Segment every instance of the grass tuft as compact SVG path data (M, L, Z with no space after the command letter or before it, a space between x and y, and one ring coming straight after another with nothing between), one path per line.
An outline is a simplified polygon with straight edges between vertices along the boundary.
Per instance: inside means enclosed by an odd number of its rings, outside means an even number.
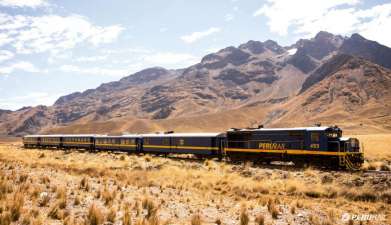
M256 218L255 221L257 225L264 225L265 223L265 218L263 214L259 214Z
M249 216L246 209L244 208L242 208L240 216L240 225L248 225L249 223Z
M97 207L95 203L93 203L90 207L88 211L86 222L86 225L99 225L103 224L104 220L104 216L101 210Z
M201 225L202 223L201 216L198 214L196 214L192 216L191 219L191 225Z

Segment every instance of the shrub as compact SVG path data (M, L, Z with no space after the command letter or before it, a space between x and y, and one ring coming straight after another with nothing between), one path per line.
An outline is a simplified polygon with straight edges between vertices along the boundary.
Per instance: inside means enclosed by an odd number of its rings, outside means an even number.
M115 222L116 214L116 209L115 211L114 207L111 207L108 214L107 215L107 221L113 223Z
M264 225L265 219L263 214L259 214L256 218L256 220L255 221L257 225Z
M142 204L143 209L147 210L147 214L146 217L148 219L156 214L157 209L153 201L146 197L146 198L143 199Z
M93 203L90 207L88 211L86 223L88 225L99 225L103 224L104 220L104 216L100 209Z
M0 225L10 225L11 223L11 214L9 212L5 212L7 213L0 214Z
M389 166L387 164L383 163L380 165L380 170L385 171L390 171L391 170Z
M49 209L48 213L48 217L52 218L53 219L57 219L57 220L61 219L60 211L59 206L59 202L55 204Z
M105 205L110 205L115 198L116 194L116 190L114 190L110 192L107 188L106 186L105 189L102 191L101 195L105 203Z
M202 222L201 218L199 214L196 214L192 216L191 219L191 225L201 225L202 223Z
M14 196L9 204L9 208L11 215L11 219L12 221L16 221L20 218L21 212L22 207L24 203L24 199L22 195L17 193Z
M270 199L269 198L268 205L268 210L270 214L271 214L273 219L277 219L278 217L279 212L274 202Z
M248 225L249 221L249 217L246 209L242 209L241 211L240 218L240 225Z
M128 206L125 206L123 218L122 216L122 224L125 225L131 225L131 218L129 208Z
M49 204L50 198L50 197L48 193L47 192L44 192L40 193L39 205L40 207L44 207L47 206L48 202Z
M304 192L305 195L309 197L315 198L319 198L321 195L322 194L318 191L314 190L308 190Z
M74 201L74 205L76 206L80 204L80 199L79 195L76 195Z

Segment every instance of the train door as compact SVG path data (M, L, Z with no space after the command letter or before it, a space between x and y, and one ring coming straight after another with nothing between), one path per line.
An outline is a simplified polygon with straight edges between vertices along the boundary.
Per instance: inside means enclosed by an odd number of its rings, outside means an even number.
M227 143L226 138L222 137L217 137L217 143L218 141L217 145L219 150L218 151L218 156L219 160L223 160L222 159L225 155L225 150Z
M320 148L320 136L321 136L319 131L311 131L310 134L310 141L309 150L319 150Z

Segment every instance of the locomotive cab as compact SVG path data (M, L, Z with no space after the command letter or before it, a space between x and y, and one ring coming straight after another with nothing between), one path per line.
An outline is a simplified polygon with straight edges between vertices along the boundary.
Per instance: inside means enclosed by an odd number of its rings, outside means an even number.
M355 138L343 137L341 138L340 139L340 147L341 151L346 152L360 152L360 147L358 139Z

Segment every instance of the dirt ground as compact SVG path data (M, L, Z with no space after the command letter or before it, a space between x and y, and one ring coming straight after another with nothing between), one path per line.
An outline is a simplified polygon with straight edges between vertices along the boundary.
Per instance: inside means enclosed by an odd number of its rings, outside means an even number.
M391 224L391 175L387 173L358 173L317 171L313 169L299 170L292 168L264 168L247 163L238 165L211 160L199 161L187 159L172 159L147 155L143 156L107 153L93 153L74 151L24 150L18 142L8 142L0 145L0 224L29 224L33 225L46 224L196 224L359 224L360 222L374 224Z

